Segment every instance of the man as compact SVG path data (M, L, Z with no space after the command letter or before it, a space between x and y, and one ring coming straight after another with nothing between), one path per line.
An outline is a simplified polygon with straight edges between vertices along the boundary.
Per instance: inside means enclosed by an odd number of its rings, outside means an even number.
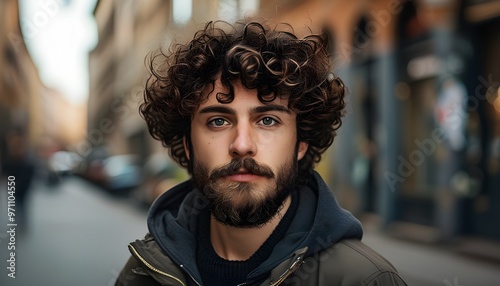
M340 208L324 181L313 169L323 153L332 143L344 110L344 85L331 72L332 68L325 41L318 34L299 39L290 31L282 31L258 22L229 24L221 22L211 22L195 34L190 43L174 45L171 54L160 54L162 62L159 66L151 64L152 75L147 83L140 111L147 123L151 134L168 148L172 157L191 174L192 179L173 188L157 199L150 209L148 220L149 233L145 239L133 242L129 246L132 256L117 279L117 285L342 285L406 285L390 263L360 242L362 231L360 223L348 212Z

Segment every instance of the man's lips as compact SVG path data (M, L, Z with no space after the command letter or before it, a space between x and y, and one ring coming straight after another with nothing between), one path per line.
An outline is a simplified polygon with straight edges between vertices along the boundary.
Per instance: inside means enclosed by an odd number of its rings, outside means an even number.
M232 181L239 182L249 182L254 181L262 177L258 175L250 173L238 173L225 177Z

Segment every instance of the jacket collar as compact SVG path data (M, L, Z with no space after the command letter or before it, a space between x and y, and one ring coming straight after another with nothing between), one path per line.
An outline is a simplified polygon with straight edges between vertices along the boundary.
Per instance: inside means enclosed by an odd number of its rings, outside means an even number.
M168 256L163 253L159 246L149 234L144 240L137 240L129 244L128 248L131 253L143 266L142 268L131 269L137 275L147 275L151 276L162 285L166 285L187 286L188 284L184 273Z
M189 285L185 275L180 266L174 263L160 248L154 239L149 235L143 240L137 240L129 244L129 250L136 259L142 263L143 267L131 270L138 275L149 275L162 285L172 285L185 286ZM294 251L294 255L281 263L271 271L270 277L259 285L265 285L278 286L297 270L304 263L304 259L307 252L307 247ZM191 277L192 281L197 285L201 285L200 283ZM245 283L237 286L247 285Z

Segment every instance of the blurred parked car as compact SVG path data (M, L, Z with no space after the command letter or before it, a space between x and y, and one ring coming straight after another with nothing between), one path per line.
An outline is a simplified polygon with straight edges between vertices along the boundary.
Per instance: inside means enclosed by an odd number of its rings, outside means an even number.
M76 168L83 159L77 154L73 152L67 151L57 151L52 154L48 159L47 165L48 167L48 183L53 184L60 182L63 177L73 174Z
M110 155L105 147L94 148L88 156L84 158L78 167L77 174L91 182L104 188L108 191L114 194L128 194L130 191L139 186L142 180L142 172L138 156L132 154Z
M109 190L115 193L122 192L127 192L132 190L140 185L142 178L140 165L138 163L138 157L134 155L114 155L116 156L111 156L103 160L102 165L102 169L104 177L104 186Z
M105 182L105 177L103 167L103 161L109 157L109 153L106 148L101 146L102 147L95 147L82 159L80 163L76 168L75 173L91 182L99 185L104 186Z

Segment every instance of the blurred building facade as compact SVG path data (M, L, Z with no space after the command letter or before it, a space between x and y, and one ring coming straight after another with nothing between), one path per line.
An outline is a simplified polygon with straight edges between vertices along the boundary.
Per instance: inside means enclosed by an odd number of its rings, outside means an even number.
M499 147L500 127L500 61L498 51L500 47L500 1L470 0L374 0L328 1L306 0L243 1L215 0L209 1L193 0L187 14L176 8L180 1L126 1L100 0L94 12L99 26L99 44L90 56L91 86L89 105L89 139L95 146L109 143L117 153L135 153L144 158L163 149L158 142L152 141L137 111L146 74L144 59L149 52L169 45L173 39L180 41L207 20L219 19L232 20L246 16L256 15L289 23L300 33L311 30L329 33L337 73L349 88L349 110L339 134L320 168L341 203L356 214L376 213L387 227L403 233L411 226L417 227L422 238L429 241L446 241L462 235L473 235L500 241L500 152Z
M38 69L33 62L26 44L31 38L39 35L31 31L27 39L21 28L19 5L17 0L5 0L0 2L0 136L0 161L8 157L7 142L10 132L16 130L25 133L27 146L31 153L33 158L41 159L42 167L45 160L55 151L61 149L70 149L72 145L76 145L85 134L86 125L85 118L87 117L85 105L71 103L63 94L44 85L41 80Z
M14 0L0 1L0 113L0 162L9 156L6 144L8 134L14 130L22 130L28 141L31 148L41 136L43 127L42 116L39 108L41 99L39 92L42 86L36 69L26 48L20 26L18 1Z

